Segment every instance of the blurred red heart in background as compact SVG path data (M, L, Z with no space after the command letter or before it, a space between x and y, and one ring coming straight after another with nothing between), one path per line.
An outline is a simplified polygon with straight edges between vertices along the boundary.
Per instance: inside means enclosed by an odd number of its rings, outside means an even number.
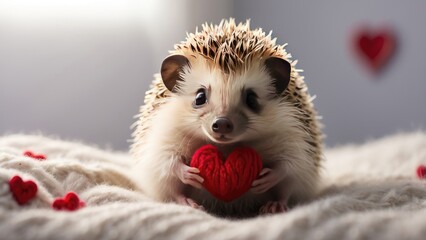
M373 72L377 72L381 70L389 60L393 57L396 47L396 37L393 31L387 28L380 29L376 30L366 27L367 28L362 28L355 33L354 38L354 47L357 53L364 62L366 62Z

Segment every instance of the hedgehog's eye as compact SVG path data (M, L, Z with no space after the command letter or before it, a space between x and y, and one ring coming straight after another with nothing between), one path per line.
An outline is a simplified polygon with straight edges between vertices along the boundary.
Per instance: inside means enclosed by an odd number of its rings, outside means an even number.
M207 102L207 98L206 93L204 88L201 88L197 91L196 95L195 100L193 104L194 108L196 108L200 107L206 103Z
M245 101L247 105L252 111L257 112L260 110L260 106L257 99L258 98L255 92L251 90L248 90L246 93L246 97Z

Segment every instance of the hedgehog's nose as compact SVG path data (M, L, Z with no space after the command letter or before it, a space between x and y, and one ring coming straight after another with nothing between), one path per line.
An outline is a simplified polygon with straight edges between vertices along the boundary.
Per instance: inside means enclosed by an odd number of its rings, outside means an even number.
M232 132L233 130L233 125L231 121L228 118L224 117L219 117L213 122L212 126L212 130L217 133L223 134L227 134Z

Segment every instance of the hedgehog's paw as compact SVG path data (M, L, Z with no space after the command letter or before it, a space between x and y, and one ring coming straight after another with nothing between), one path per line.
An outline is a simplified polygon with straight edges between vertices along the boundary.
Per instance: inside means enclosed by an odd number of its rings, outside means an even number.
M259 213L262 214L269 214L282 213L287 211L288 209L287 205L285 201L270 201L268 202L260 208Z
M199 174L199 169L192 167L190 167L182 163L178 163L180 164L176 164L175 169L174 168L175 173L178 177L183 183L199 189L203 188L202 187L202 184L204 180Z
M192 207L196 209L203 210L204 210L204 207L195 202L193 199L185 197L186 196L180 195L175 198L175 199L177 203L183 205Z
M280 172L276 169L264 168L259 174L259 176L252 184L251 192L255 194L260 194L266 192L277 184L284 179L285 174L284 174Z

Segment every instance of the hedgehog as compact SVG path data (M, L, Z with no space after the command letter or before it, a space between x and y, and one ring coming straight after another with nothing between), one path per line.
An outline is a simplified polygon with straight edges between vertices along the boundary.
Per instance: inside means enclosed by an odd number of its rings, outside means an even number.
M250 20L236 24L235 19L222 20L218 25L204 23L201 29L187 35L186 40L176 44L168 57L162 62L159 74L155 74L151 87L146 93L144 103L141 107L132 137L131 153L136 160L133 172L138 185L142 191L153 199L164 202L173 202L205 211L218 216L242 218L274 213L285 212L288 208L311 200L316 194L320 180L323 138L321 125L303 77L299 74L301 70L296 68L296 62L285 49L287 44L282 45L276 44L276 38L272 38L272 30L268 35L260 28L250 30ZM203 180L198 169L188 165L195 150L206 144L212 144L225 154L240 146L248 146L256 150L262 158L263 168L247 193L232 202L224 202L213 197L202 187Z

